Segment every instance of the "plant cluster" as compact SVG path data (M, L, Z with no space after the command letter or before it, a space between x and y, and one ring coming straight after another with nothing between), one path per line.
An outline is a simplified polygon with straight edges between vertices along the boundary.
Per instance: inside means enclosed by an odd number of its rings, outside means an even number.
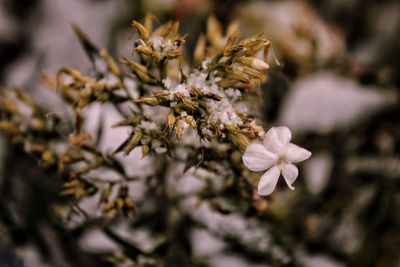
M132 26L138 33L131 56L126 56L119 60L114 59L106 50L97 48L77 26L73 26L85 50L93 64L94 72L88 76L75 69L64 67L59 70L55 78L45 76L45 82L59 93L74 113L72 131L68 132L57 115L50 115L21 89L1 89L0 114L0 128L9 135L13 143L21 146L24 151L37 157L41 164L65 179L61 194L72 200L72 208L66 219L71 220L77 214L91 220L93 216L104 219L105 224L117 221L121 217L133 218L138 222L150 213L161 218L156 231L168 233L175 215L182 200L195 196L198 204L206 202L215 210L222 213L238 212L242 214L255 214L264 212L268 200L256 195L259 175L248 170L259 171L271 168L261 180L258 186L258 192L263 195L270 194L274 189L281 171L290 188L297 177L297 168L289 162L298 162L311 156L309 152L289 143L291 136L290 131L284 127L272 128L267 134L257 118L261 84L267 80L266 73L270 42L261 35L241 40L235 23L230 24L225 31L213 16L208 19L207 34L199 36L193 55L193 67L185 60L184 47L187 36L180 36L178 22L168 22L153 29L154 16L147 14L143 24L133 20ZM90 133L84 129L83 123L89 119L86 110L96 103L111 105L125 119L115 122L114 127L124 127L129 133L122 144L115 144L115 151L102 151L99 146L104 130L100 122L97 133ZM127 173L120 156L129 157L134 150L140 150L142 160L149 160L153 166L150 174L133 176ZM82 200L96 196L100 213L96 215L90 214L81 207ZM192 186L191 190L185 191L174 184L188 176L201 181L201 186ZM130 184L138 181L145 184L145 196L138 200L130 190ZM159 255L160 251L145 252L138 248L138 255L152 256ZM154 202L154 208L146 208L147 201ZM112 261L121 259L115 256Z

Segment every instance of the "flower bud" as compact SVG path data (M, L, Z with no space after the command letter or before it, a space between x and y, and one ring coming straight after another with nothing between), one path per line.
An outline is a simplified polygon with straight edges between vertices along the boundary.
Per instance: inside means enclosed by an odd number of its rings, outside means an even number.
M142 158L143 158L149 154L150 150L150 149L149 145L145 144L146 145L142 145L142 150L141 148L142 152Z
M196 131L197 131L197 125L195 119L192 117L194 116L188 115L185 118L187 123Z
M143 97L135 100L133 100L137 103L144 104L152 106L155 106L161 103L156 99L158 98L152 97Z
M175 124L176 120L175 115L174 117L173 112L170 112L167 117L167 128L168 134L170 134Z
M219 49L221 48L222 40L223 40L222 35L222 26L214 16L210 16L207 21L207 36L212 46L213 47Z
M103 49L101 51L100 49L100 54L103 59L104 59L108 66L110 70L115 76L120 77L121 77L122 73L120 68L112 56L111 57L107 50Z
M147 81L149 80L149 73L147 68L143 65L133 61L129 60L128 59L124 57L121 63L128 65L131 69L132 71L140 80Z
M250 144L250 141L244 134L240 133L235 133L237 134L232 133L228 135L229 138L235 146L239 148L240 151L245 151L246 147Z
M134 50L138 53L146 55L151 55L153 53L153 49L149 46L139 45L141 46L137 46Z
M198 39L197 42L194 52L194 60L196 64L200 64L205 58L206 46L206 39L204 35L202 34L201 34Z
M131 24L132 26L136 28L141 38L146 41L149 39L149 33L147 29L141 24L138 22L134 20L133 20Z
M176 122L175 129L177 138L180 142L182 140L183 130L183 121L182 119L178 119Z
M132 137L126 146L123 151L126 156L136 147L142 138L142 132L138 131Z
M139 117L130 117L130 118L123 120L113 125L112 124L112 128L123 126L128 126L132 125L133 126L138 124L141 120L141 118Z
M251 65L254 69L261 70L265 70L269 68L269 65L265 62L262 60L255 58L253 58Z

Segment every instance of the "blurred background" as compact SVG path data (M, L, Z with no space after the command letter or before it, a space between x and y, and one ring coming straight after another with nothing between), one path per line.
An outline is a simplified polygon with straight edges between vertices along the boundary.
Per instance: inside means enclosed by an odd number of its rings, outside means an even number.
M70 22L76 22L99 47L107 48L116 58L131 54L133 31L129 25L132 19L141 21L146 12L152 12L163 22L169 19L180 20L182 33L188 33L187 51L193 51L198 35L205 30L207 17L213 13L224 26L237 19L244 37L262 33L271 41L280 65L272 63L268 81L263 87L265 107L263 113L268 126L285 125L293 130L295 142L313 152L311 159L301 165L295 191L284 189L275 194L267 208L267 214L258 219L258 231L251 231L239 218L233 226L231 217L218 217L219 223L239 234L219 237L217 228L192 227L184 238L190 258L202 260L166 266L285 266L326 267L363 266L400 267L400 111L398 90L400 85L400 1L394 0L256 1L242 0L0 0L0 85L22 87L34 96L37 101L50 110L60 111L60 100L40 83L43 73L54 75L60 66L70 66L89 74L91 66L70 26ZM27 156L19 148L11 147L4 135L0 136L0 267L87 266L112 266L101 257L121 247L129 247L129 241L121 242L111 235L85 224L70 230L61 227L50 211L59 193L61 182L36 165L35 160ZM249 238L256 243L244 246L239 238ZM267 262L262 256L269 254ZM186 54L191 61L191 53Z

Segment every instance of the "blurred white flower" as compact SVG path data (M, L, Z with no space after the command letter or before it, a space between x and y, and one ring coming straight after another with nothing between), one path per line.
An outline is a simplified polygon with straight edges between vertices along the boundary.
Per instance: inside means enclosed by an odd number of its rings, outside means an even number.
M280 174L282 174L288 186L292 190L294 190L293 184L298 175L298 170L296 166L292 164L303 161L311 156L311 152L296 145L291 143L290 142L292 136L290 130L286 127L272 127L264 136L263 142L255 141L248 145L242 158L246 167L252 171L258 172L267 170L258 183L258 194L263 195L268 195L273 192L277 184Z

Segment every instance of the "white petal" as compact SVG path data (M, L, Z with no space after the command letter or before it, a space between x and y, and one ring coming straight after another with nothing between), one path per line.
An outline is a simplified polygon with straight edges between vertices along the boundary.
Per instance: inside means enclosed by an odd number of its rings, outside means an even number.
M312 154L311 152L294 144L290 143L286 146L285 157L288 163L295 163L303 161L309 158Z
M271 168L260 178L260 180L258 184L258 194L263 195L268 195L272 193L276 186L280 175L280 171L279 167L275 166Z
M294 188L292 185L295 181L298 175L298 169L295 165L291 164L284 164L282 168L282 174L288 186L291 190L294 190Z
M269 150L274 153L279 154L283 153L284 148L290 141L292 136L290 131L289 128L285 127L281 126L283 127L273 127L265 134L264 139L264 144L268 149Z
M275 164L278 158L278 156L268 151L264 145L260 142L259 141L255 141L248 145L242 157L242 159L246 167L252 171L263 171L269 168Z

